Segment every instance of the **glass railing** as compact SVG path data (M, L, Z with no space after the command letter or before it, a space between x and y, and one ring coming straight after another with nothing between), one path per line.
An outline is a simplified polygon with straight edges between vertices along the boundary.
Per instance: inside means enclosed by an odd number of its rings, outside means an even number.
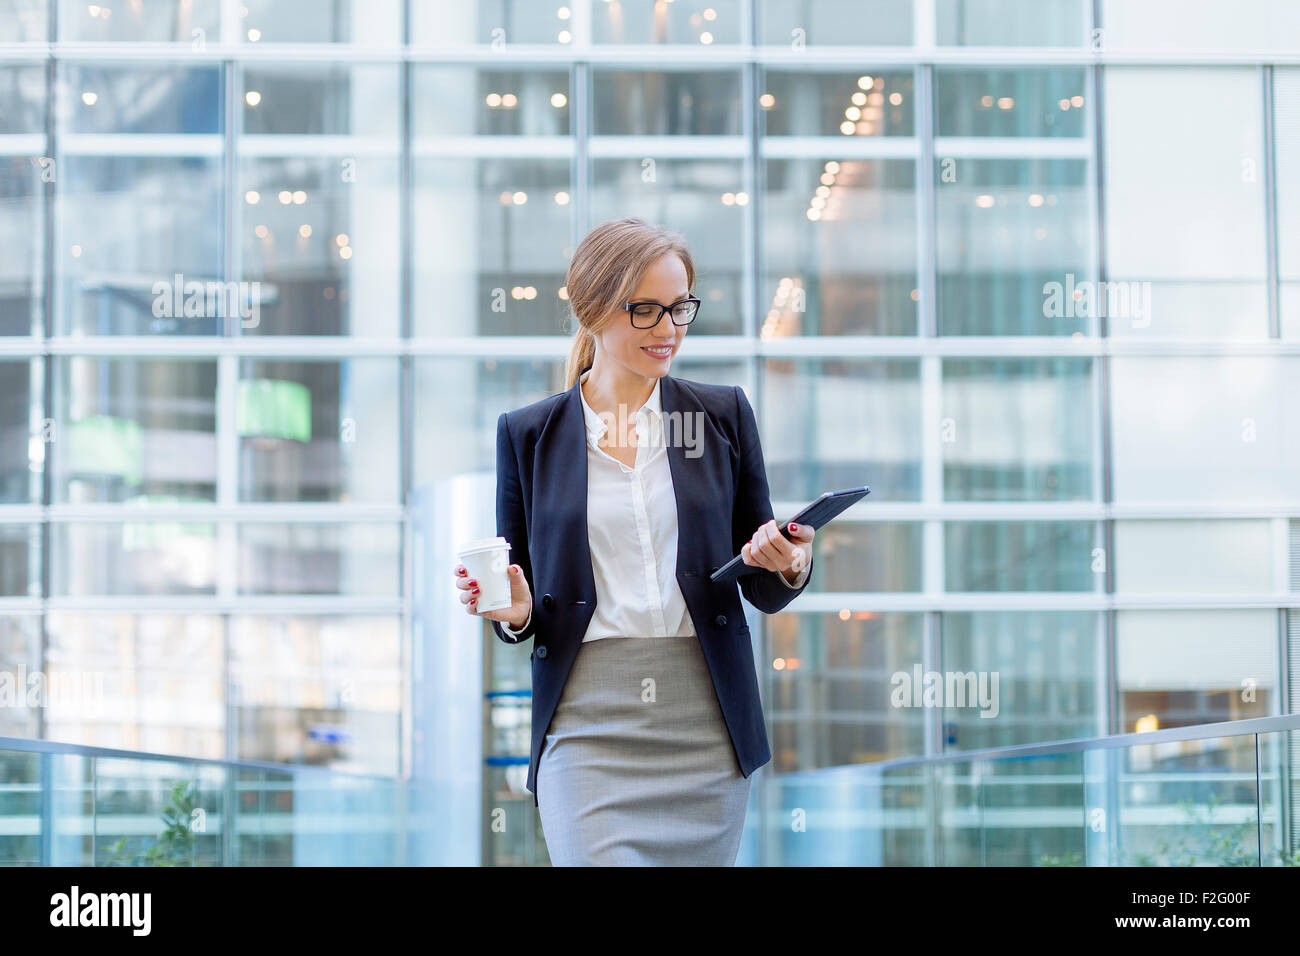
M757 853L744 852L742 863L773 865L1102 866L1300 866L1300 717L1288 715L1106 737L946 754L769 776L761 801ZM337 772L326 768L198 759L0 737L0 865L156 865L207 866L416 865L445 862L438 835L447 829L433 807L436 786L424 782Z
M1300 866L1300 714L1095 738L947 754L771 776L762 863L773 865L1106 866Z
M326 768L195 759L0 737L0 865L128 866L133 865L214 866L399 865L421 859L421 828L416 825L421 788L409 781L331 771Z

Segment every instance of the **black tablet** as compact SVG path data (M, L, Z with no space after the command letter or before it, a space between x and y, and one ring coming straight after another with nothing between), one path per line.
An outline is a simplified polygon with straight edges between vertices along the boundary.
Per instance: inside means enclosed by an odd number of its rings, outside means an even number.
M793 517L779 525L781 532L787 539L791 537L787 527L790 523L810 525L818 530L869 493L867 485L854 488L824 493ZM737 555L710 576L711 582L723 582L751 573L766 570L760 567L745 564L741 555Z

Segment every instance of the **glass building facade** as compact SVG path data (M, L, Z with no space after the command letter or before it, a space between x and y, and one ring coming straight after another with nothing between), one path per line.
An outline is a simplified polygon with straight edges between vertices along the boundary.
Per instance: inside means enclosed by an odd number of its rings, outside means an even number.
M563 290L569 255L596 222L634 214L682 231L693 249L702 308L671 374L746 388L757 413L778 518L826 490L868 483L872 496L818 534L813 582L783 614L751 614L774 759L759 778L886 759L1295 713L1300 705L1300 8L1286 0L341 0L0 0L0 543L0 672L96 673L104 705L0 706L0 736L428 779L450 788L484 833L465 850L492 864L545 862L544 846L526 790L529 662L460 609L450 578L457 541L493 533L496 417L560 390L573 327ZM894 676L916 669L1000 674L1001 713L893 705ZM763 788L756 788L741 861L779 862ZM504 807L508 839L489 826Z

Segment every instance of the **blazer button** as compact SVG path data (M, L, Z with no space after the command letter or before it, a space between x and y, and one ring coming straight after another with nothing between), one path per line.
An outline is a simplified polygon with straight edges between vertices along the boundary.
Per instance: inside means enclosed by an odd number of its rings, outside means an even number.
M553 596L548 593L543 595L542 600L542 604L545 609L549 610L553 609L555 602Z
M719 627L724 627L727 623L727 619L725 615L719 614L715 619L715 625Z
M539 645L535 650L535 654L538 659L545 659L549 653L546 645Z

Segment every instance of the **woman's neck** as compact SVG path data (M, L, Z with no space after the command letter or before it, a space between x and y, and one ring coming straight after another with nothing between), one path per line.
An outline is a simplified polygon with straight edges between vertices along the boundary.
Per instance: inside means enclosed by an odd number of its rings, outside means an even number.
M625 407L629 416L639 410L649 398L657 382L654 378L632 375L614 376L610 374L600 374L600 369L594 366L584 374L580 386L587 403L597 414L606 413L616 416L620 405Z

